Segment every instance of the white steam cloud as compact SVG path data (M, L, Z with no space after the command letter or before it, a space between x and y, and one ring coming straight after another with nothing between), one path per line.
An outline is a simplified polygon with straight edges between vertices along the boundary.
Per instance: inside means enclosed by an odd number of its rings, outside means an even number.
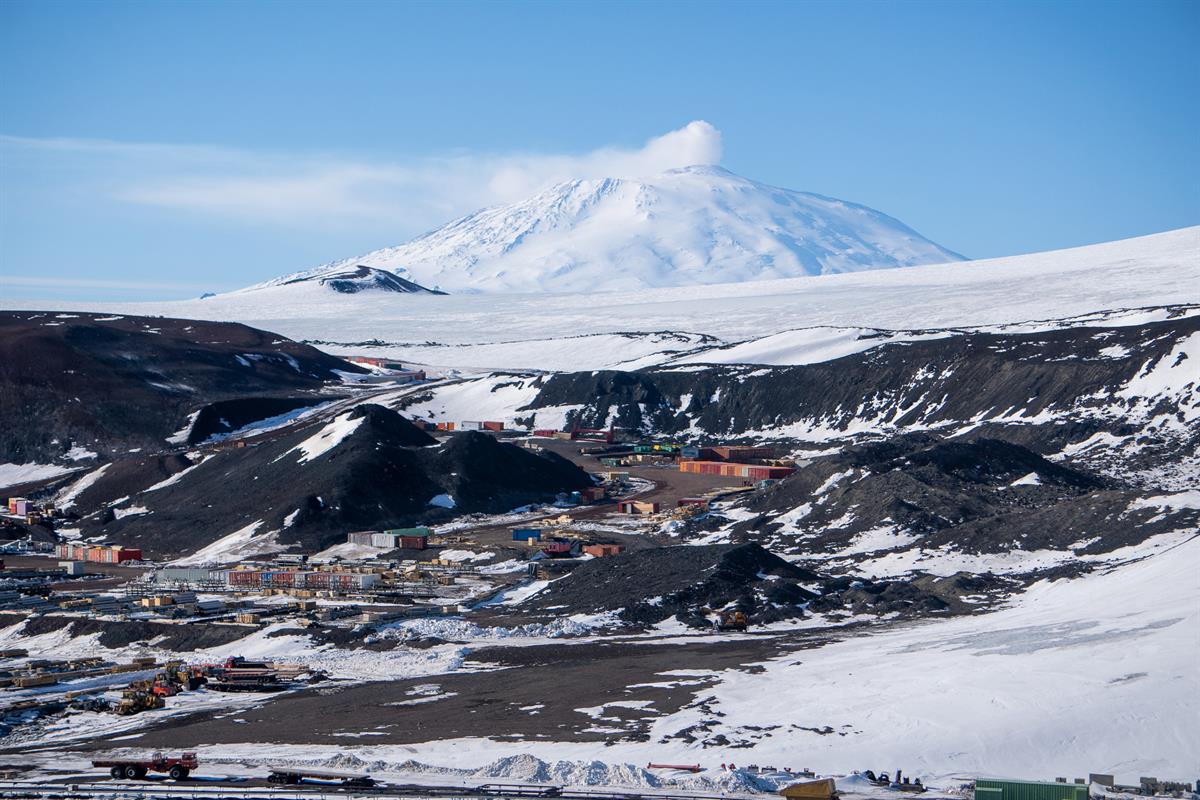
M125 202L222 217L252 224L348 229L389 226L397 237L412 236L481 207L517 200L550 185L567 180L606 177L641 177L684 166L719 164L721 157L721 133L708 122L694 121L681 128L653 138L638 148L607 147L581 154L472 154L389 162L370 162L318 156L271 155L216 148L61 139L37 140L0 137L4 149L37 148L42 154L97 161L96 172L116 176L105 179L107 193Z

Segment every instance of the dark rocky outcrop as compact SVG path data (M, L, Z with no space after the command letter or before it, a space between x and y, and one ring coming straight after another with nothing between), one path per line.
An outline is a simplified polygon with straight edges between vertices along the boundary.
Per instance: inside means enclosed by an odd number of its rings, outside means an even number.
M190 413L219 401L292 392L314 392L338 378L335 371L362 372L359 367L272 333L238 324L146 317L44 312L0 312L0 430L0 462L51 462L78 446L104 457L121 455L135 449L158 451L168 437L181 429Z
M1072 327L1034 333L960 332L924 340L884 343L864 352L814 364L765 368L743 365L568 373L549 376L528 409L582 405L571 417L583 427L597 427L612 419L619 428L669 434L691 429L703 430L712 441L795 424L835 431L963 424L986 425L993 436L1014 428L1025 445L1045 454L1104 430L1125 436L1135 428L1120 413L1144 401L1117 391L1174 353L1177 346L1200 330L1200 315L1143 325L1103 328ZM1178 398L1150 398L1153 408L1143 407L1144 416L1179 413ZM1069 418L1038 419L1044 412L1069 414Z
M562 458L540 455L474 431L457 434L441 444L390 408L365 403L330 420L323 419L238 448L209 448L196 457L160 456L117 461L78 498L76 510L85 533L140 547L153 556L174 556L190 552L257 522L256 535L278 530L277 543L297 549L316 551L342 540L348 530L379 529L445 521L463 513L497 513L528 503L552 501L558 494L590 486L590 477ZM429 500L444 493L455 499L454 509L431 505ZM310 458L323 434L336 444ZM152 488L183 469L190 470L170 483ZM339 427L354 428L343 437L336 432Z

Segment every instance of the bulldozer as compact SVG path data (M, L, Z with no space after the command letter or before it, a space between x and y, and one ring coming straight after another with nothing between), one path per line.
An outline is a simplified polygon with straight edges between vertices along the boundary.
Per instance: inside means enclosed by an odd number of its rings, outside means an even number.
M165 707L165 700L162 696L147 692L130 692L126 691L114 710L118 716L126 716L149 710L158 709Z
M122 698L114 709L114 713L120 716L127 716L145 711L166 707L165 697L160 693L154 692L157 681L139 681L130 684L122 694Z

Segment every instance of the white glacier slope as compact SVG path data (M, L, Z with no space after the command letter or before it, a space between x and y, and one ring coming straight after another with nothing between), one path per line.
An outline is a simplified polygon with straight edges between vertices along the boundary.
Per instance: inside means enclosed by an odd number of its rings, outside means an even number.
M746 343L738 350L702 353L689 360L756 363L801 363L862 348L855 328L911 332L1004 325L1087 316L1102 311L1200 303L1200 226L1142 237L1064 250L994 259L842 274L702 286L599 293L441 296L383 292L337 293L311 280L185 301L116 304L4 301L0 304L24 308L63 308L242 322L314 343L334 354L368 353L438 366L465 368L596 369L623 364L634 366L679 359L685 351ZM1138 315L1125 313L1095 324L1137 324Z
M556 185L524 201L477 211L402 245L334 263L334 267L366 266L393 270L424 285L456 291L514 292L636 289L791 277L960 260L960 256L930 241L897 220L864 206L814 194L778 188L743 178L716 166L693 166L642 179L575 180Z

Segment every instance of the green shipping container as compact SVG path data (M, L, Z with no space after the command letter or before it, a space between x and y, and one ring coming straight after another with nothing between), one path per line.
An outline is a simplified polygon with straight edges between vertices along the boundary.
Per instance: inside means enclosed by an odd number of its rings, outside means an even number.
M416 537L429 537L429 529L426 527L412 527L414 528L390 529L385 531L386 534L395 536Z
M974 800L1088 800L1088 785L1084 784L993 779L977 779L975 785Z

